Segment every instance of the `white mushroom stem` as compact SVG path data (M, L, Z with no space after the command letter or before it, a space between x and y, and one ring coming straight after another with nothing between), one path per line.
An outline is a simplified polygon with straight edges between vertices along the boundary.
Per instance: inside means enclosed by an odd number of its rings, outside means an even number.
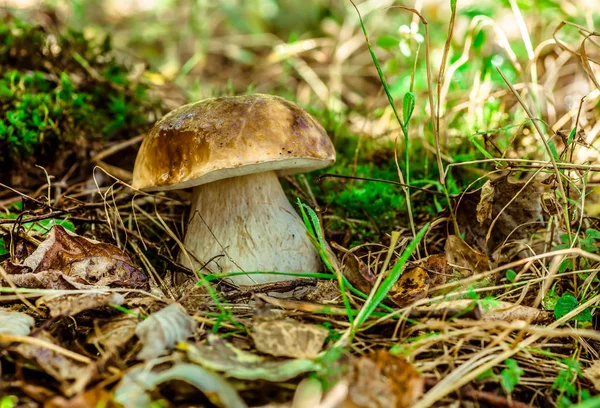
M321 261L307 234L304 224L285 195L275 172L271 171L262 173L236 177L201 185L194 188L190 220L185 238L185 246L188 252L193 253L199 262L192 260L194 269L206 263L213 272L252 272L257 271L302 272L316 272L321 270ZM259 284L292 279L291 275L253 274L236 276L229 278L236 284ZM190 264L185 253L179 256L183 264Z

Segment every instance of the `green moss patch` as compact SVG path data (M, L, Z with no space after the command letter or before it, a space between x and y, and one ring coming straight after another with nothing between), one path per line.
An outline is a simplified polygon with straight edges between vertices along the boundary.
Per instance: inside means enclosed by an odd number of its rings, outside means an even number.
M66 30L60 33L10 17L0 23L0 121L0 170L5 172L19 166L22 161L51 166L53 157L60 156L62 151L77 149L76 155L80 158L89 150L92 143L118 139L125 139L139 133L154 120L153 112L159 105L148 96L148 87L140 80L141 74L118 60L112 49L109 36L101 41L87 39L81 32Z

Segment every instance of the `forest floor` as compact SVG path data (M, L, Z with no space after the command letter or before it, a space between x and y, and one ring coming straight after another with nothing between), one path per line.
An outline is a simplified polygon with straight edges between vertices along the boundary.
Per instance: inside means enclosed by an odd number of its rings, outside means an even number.
M251 0L240 2L129 2L127 7L114 1L27 6L13 0L0 13L0 391L0 407L169 407L173 406L266 407L600 407L600 120L600 15L591 13L595 1L419 2L418 10L389 1L348 2ZM186 103L213 96L259 93L275 94L296 102L322 124L336 147L336 164L312 173L280 178L287 196L296 207L324 264L321 273L300 273L293 281L239 287L209 267L193 272L178 260L190 211L191 190L147 193L130 187L135 156L146 132L166 113Z

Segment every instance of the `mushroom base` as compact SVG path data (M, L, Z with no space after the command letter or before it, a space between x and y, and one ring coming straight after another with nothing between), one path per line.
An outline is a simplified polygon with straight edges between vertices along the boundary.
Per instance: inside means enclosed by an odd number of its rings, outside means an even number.
M194 188L190 219L184 243L190 257L184 253L180 255L180 262L193 268L198 268L206 264L214 273L267 271L290 272L316 272L321 270L321 261L307 234L304 224L285 195L274 171L242 176L201 185ZM238 285L247 285L260 284L292 279L293 276L267 274L254 274L230 277L231 281Z

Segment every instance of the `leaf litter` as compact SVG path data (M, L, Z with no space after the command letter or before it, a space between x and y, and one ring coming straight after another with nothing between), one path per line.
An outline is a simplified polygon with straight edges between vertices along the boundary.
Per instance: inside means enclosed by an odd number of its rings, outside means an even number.
M534 232L544 230L549 215L544 209L544 194L550 187L541 180L533 178L524 182L518 182L510 179L508 173L494 179L488 180L480 190L459 196L458 202L455 210L456 221L460 232L465 235L464 241L478 250L489 256L499 249L507 239L516 240L523 240L527 238ZM477 222L472 222L474 214Z
M30 316L24 313L13 311L6 309L0 309L0 334L7 334L11 335L24 336L28 335L35 324L35 320Z
M48 308L50 317L67 316L73 316L87 310L91 310L110 305L122 305L125 301L124 297L121 293L101 292L92 292L90 293L59 295L49 295L39 298L36 302L36 306L44 306Z
M64 385L67 382L75 380L86 374L87 364L74 360L68 356L47 348L44 344L21 343L12 349L22 357L36 365L40 370L56 379ZM58 344L58 341L49 333L45 331L40 331L36 334L36 338L50 344Z
M173 285L148 265L149 241L138 234L140 246L118 247L136 232L130 227L115 228L101 222L94 235L114 244L78 234L57 225L42 235L34 229L39 245L19 234L22 249L3 262L3 298L9 307L1 310L0 339L5 356L24 365L27 385L19 387L26 397L36 401L48 400L48 406L98 402L131 406L147 406L161 396L205 401L221 407L263 406L267 395L281 406L299 406L302 401L340 407L411 407L439 383L438 376L451 370L457 360L447 360L448 352L460 357L465 349L477 352L473 342L486 345L509 328L513 333L537 333L534 326L552 321L553 315L534 306L535 298L527 283L534 272L522 255L513 256L515 279L506 282L499 257L503 243L530 239L530 234L513 233L515 209L506 225L502 213L521 202L496 198L528 189L523 185L501 180L489 183L488 192L472 198L471 216L459 205L456 215L459 226L469 217L477 221L464 230L464 238L456 234L444 235L444 245L434 254L407 263L380 306L357 332L354 351L336 343L350 326L337 280L320 280L305 298L285 299L265 295L260 288L244 288L244 297L228 297L235 289L220 283L214 296L200 287L182 286L193 289L193 298L183 288L177 304ZM357 312L377 283L379 274L388 275L399 255L401 247L342 253L339 271L355 290L350 303ZM147 208L135 216L142 229L152 231L153 220L147 207L155 205L173 227L177 217L168 217L184 208L185 203L165 197L154 203L142 197L136 205ZM479 401L508 401L489 386L482 391L458 387L463 398ZM534 195L547 188L537 186L528 193L535 211L524 215L537 220L543 198ZM514 294L497 301L485 300L486 293L498 293L488 287L500 283ZM172 255L154 256L165 271L181 273ZM582 377L598 382L593 366L582 371ZM124 187L119 193L123 202L132 200ZM18 383L13 381L2 392L13 392ZM118 210L109 205L108 213ZM549 376L556 368L548 368Z
M0 395L16 393L25 402L35 401L50 406L103 405L146 406L158 402L235 407L273 405L300 407L300 401L329 407L480 406L522 407L529 400L540 406L553 406L553 391L572 397L565 385L576 384L577 389L598 389L598 321L568 320L570 309L563 314L560 328L552 324L555 317L538 306L551 296L578 296L572 307L597 309L597 243L592 234L584 252L572 244L580 239L576 231L560 242L572 227L595 230L599 224L589 217L576 220L573 202L566 207L573 219L564 220L559 201L572 199L558 194L556 177L575 177L566 171L549 177L510 177L532 169L508 162L509 171L484 181L482 189L451 196L452 212L439 215L422 248L430 257L413 256L381 303L357 331L350 345L339 341L351 325L349 316L358 314L380 277L386 277L413 234L400 228L399 246L388 239L328 254L340 258L340 269L334 261L335 279L321 280L307 298L281 299L264 295L260 289L244 288L244 297L236 297L227 281L217 283L213 294L196 287L192 295L166 277L195 273L177 263L177 238L190 196L184 191L151 197L135 193L103 173L104 183L87 179L87 188L51 200L41 189L24 196L3 195L3 203L26 202L29 207L22 217L1 225L3 266L0 323L1 373ZM523 374L512 395L506 395L498 384L517 363ZM59 217L72 218L75 234L62 228L63 219L41 226L27 217ZM260 301L279 312L276 320L256 320ZM568 264L558 255L544 256L558 245L568 245L557 250L571 252ZM564 273L557 294L543 282ZM579 368L568 371L574 355L585 355ZM584 281L585 291L564 282L569 279ZM344 277L350 283L342 293L336 278ZM341 300L347 295L349 308Z
M197 326L197 322L187 315L185 311L177 304L172 304L153 314L138 324L135 330L136 335L142 344L142 348L138 354L136 359L143 360L147 360L155 358L162 354L171 350L180 342L185 340L193 335Z
M318 370L319 365L311 359L296 358L292 359L273 359L239 349L226 341L215 336L209 336L207 344L182 344L180 349L184 350L191 361L211 370L224 373L225 376L245 380L264 380L274 382L282 382L295 378L301 374Z
M36 250L19 264L7 261L6 269L14 284L20 287L57 289L67 289L106 288L113 286L144 289L148 288L147 278L140 269L133 265L131 258L117 247L78 236L58 225L53 227L45 241L40 244Z
M177 380L187 382L202 391L210 401L219 406L226 408L246 408L247 406L238 394L235 388L222 377L212 371L207 370L197 365L186 363L180 363L160 372L154 372L150 363L144 366L134 368L128 371L115 390L114 400L124 406L135 408L144 408L152 405L151 393L162 383Z
M328 330L321 326L310 324L304 324L291 319L286 320L277 320L257 321L253 324L251 335L257 350L262 353L278 357L287 357L303 359L308 358L316 358L323 348L325 341L329 334Z

